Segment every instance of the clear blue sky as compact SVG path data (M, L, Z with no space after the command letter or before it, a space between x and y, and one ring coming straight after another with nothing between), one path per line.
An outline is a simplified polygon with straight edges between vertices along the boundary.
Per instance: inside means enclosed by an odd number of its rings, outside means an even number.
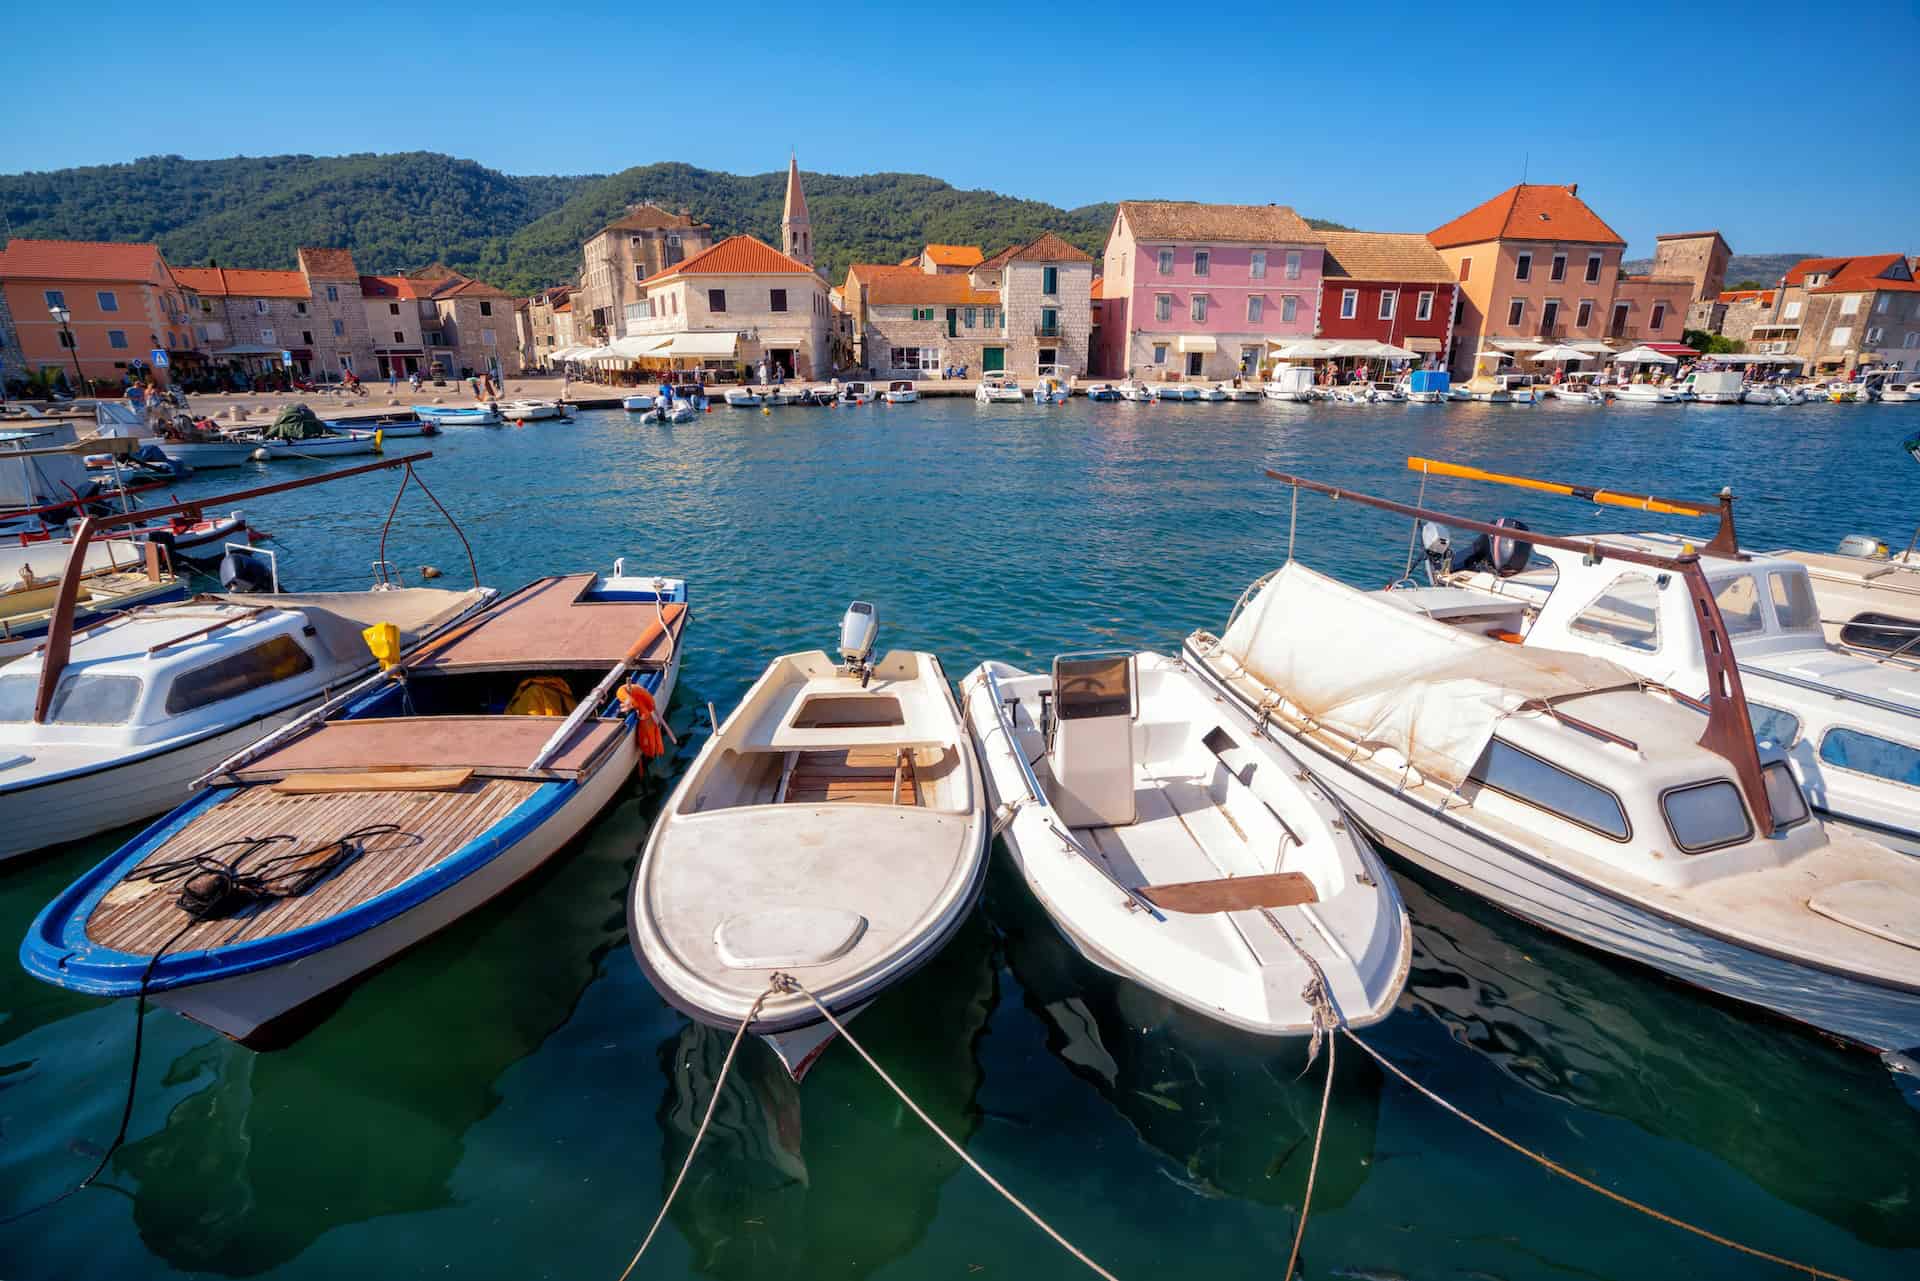
M749 174L782 168L791 144L809 171L908 171L1066 205L1137 196L1280 203L1367 229L1427 230L1520 179L1580 183L1582 195L1641 253L1657 233L1719 227L1738 251L1920 251L1920 113L1914 109L1920 4L1687 6L1677 9L1534 3L1517 20L1496 4L1231 5L1027 3L956 7L731 4L651 7L594 3L265 5L218 0L187 6L104 2L40 7L0 45L9 121L0 134L0 172L113 162L161 152L201 157L436 149L514 173L608 172L664 159Z

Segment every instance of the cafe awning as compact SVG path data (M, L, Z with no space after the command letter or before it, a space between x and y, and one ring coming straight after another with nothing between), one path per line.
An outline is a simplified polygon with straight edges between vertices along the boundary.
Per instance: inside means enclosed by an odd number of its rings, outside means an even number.
M735 355L738 339L737 331L683 333L673 335L667 353L674 357L729 357Z
M615 340L609 346L615 356L629 360L663 354L671 344L672 338L664 336L630 336Z
M1405 346L1416 353L1429 354L1438 354L1442 349L1442 340L1434 337L1410 337L1403 340Z
M1177 341L1177 349L1183 353L1212 353L1217 351L1217 341L1213 336L1201 335L1181 335Z
M1331 340L1306 338L1286 340L1268 340L1273 356L1283 359L1317 359L1328 355L1331 348L1339 345Z

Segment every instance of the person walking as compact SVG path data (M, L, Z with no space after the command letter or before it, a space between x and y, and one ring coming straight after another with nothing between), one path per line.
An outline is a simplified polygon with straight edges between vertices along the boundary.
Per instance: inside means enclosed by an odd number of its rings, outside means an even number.
M396 366L389 364L388 378L390 393L397 391L398 373Z

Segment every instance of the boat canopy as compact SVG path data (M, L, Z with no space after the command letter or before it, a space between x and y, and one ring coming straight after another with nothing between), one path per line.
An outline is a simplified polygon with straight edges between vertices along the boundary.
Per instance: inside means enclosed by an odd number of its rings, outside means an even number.
M1280 713L1328 729L1374 753L1389 747L1430 780L1455 790L1468 778L1501 720L1517 712L1585 694L1641 687L1639 678L1613 662L1591 656L1505 644L1454 627L1436 625L1376 593L1362 593L1293 561L1277 571L1229 625L1218 650L1285 701ZM1355 645L1364 643L1369 658L1355 662Z

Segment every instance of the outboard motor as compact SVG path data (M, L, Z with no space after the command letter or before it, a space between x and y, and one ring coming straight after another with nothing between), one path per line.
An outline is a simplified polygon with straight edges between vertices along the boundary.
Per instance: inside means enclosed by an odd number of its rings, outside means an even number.
M1429 578L1437 582L1451 573L1485 571L1504 578L1522 572L1532 556L1532 544L1505 534L1492 535L1480 534L1464 545L1457 544L1451 531L1435 522L1428 521L1421 524L1420 535L1427 560ZM1503 517L1493 523L1500 528L1524 531L1529 527L1517 519Z
M1488 550L1489 566L1497 576L1504 578L1517 574L1525 569L1531 557L1533 548L1530 542L1508 535L1495 535L1490 538ZM1493 522L1496 526L1517 531L1525 531L1529 526L1516 519L1503 517Z
M861 677L862 688L866 687L872 673L872 662L877 636L878 621L876 608L869 602L853 601L843 616L840 640L840 649L848 671Z
M260 594L273 592L274 588L272 568L262 556L231 547L221 560L218 576L225 592L239 594Z
M1890 552L1887 543L1868 535L1851 534L1844 537L1837 546L1838 554L1854 557L1877 559L1888 559Z

